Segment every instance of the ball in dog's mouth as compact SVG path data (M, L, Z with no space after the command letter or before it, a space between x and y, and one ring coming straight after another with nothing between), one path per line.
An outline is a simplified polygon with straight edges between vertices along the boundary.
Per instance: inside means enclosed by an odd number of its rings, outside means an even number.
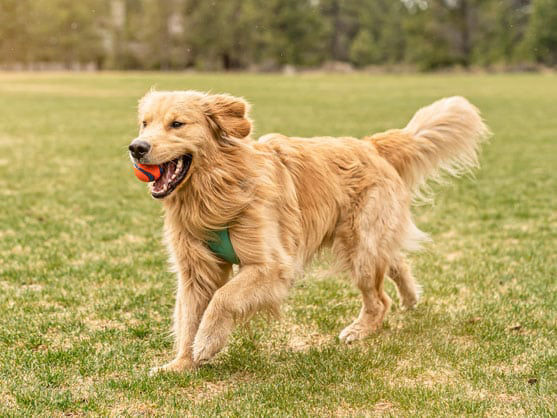
M190 167L192 159L191 155L187 154L176 159L164 163L160 165L163 174L153 183L151 192L153 197L160 199L167 196L185 179Z

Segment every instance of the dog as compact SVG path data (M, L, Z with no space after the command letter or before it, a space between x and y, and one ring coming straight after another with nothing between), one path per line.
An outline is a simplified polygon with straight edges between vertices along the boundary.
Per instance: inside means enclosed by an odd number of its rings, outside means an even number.
M380 327L392 301L383 290L385 275L396 283L402 306L411 308L418 302L419 288L405 259L405 252L416 250L427 236L414 225L410 210L412 201L428 180L445 172L456 176L477 167L479 148L490 133L477 108L463 97L445 98L419 110L405 127L359 139L348 137L297 138L270 133L255 141L250 138L252 127L247 100L224 94L209 94L193 91L150 91L139 102L139 135L129 146L131 158L136 163L160 165L164 174L150 186L151 196L161 200L165 212L164 235L173 268L177 275L177 289L173 323L176 351L174 360L151 371L184 371L209 361L224 347L236 323L260 311L277 312L294 280L317 252L329 246L340 267L349 272L361 294L363 303L358 317L340 333L339 339L348 343L365 338ZM227 230L239 265L237 273L232 275L232 263L220 257L208 246L217 231Z

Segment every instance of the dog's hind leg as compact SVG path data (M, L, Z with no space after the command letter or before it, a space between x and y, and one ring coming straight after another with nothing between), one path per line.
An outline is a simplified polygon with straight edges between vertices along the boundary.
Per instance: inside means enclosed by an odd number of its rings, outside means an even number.
M358 213L351 217L347 217L337 228L333 250L351 272L355 283L361 292L363 304L359 315L355 321L340 333L339 338L348 343L365 337L379 328L392 302L384 290L384 279L394 254L400 253L404 239L404 226L407 222L408 212L403 202L398 201L399 193L393 193L388 184L372 189L366 197L365 203L361 205Z
M338 243L332 247L340 257L346 257L355 283L361 292L363 304L358 317L340 333L339 338L347 343L364 338L376 330L381 326L383 319L389 308L391 303L390 299L384 291L383 285L387 266L387 258L379 254L377 241L382 238L368 229L356 230L361 236L353 240L355 247L345 240L343 245ZM341 235L347 236L340 231Z
M402 306L406 308L412 308L417 304L421 292L421 288L416 282L413 276L409 265L404 256L400 255L391 260L388 272L389 277L393 280L396 285Z
M361 292L362 296L363 304L357 319L340 333L339 338L347 343L364 338L376 330L381 326L383 319L389 308L391 303L390 299L383 289L384 278L385 274L385 267L384 263L370 263L359 271L355 278L357 286Z
M281 271L280 267L267 267L259 265L248 265L242 267L237 275L215 293L204 314L193 344L193 359L196 364L206 362L222 349L234 327L236 321L250 317L258 311L263 310L278 312L279 305L286 296L292 280L289 274Z

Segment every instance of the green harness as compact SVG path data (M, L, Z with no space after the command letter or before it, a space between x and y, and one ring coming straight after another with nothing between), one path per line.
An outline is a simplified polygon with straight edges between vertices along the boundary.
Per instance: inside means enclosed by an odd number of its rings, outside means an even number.
M227 229L216 231L214 230L215 240L211 240L207 242L208 246L215 255L224 260L230 263L235 264L239 264L240 262L235 252L231 242L228 227Z

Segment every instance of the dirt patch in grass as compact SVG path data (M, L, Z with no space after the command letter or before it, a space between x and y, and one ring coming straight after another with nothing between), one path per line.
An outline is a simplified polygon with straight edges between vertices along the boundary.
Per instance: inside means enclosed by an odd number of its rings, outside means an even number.
M423 387L432 388L438 386L442 386L453 385L458 379L458 373L447 365L443 366L436 364L435 368L422 371L416 373L416 369L420 367L420 363L416 363L412 360L399 361L396 368L397 374L401 376L397 378L390 384L395 387L405 387L410 388ZM407 376L409 372L414 376L410 377Z
M153 416L160 412L160 411L156 403L151 401L145 400L131 399L125 398L121 398L114 402L114 406L110 410L112 416L120 417L121 416L144 416L146 417Z
M128 328L126 324L112 320L107 319L91 318L85 317L82 321L85 326L89 332L93 331L97 331L111 329L123 330L127 330Z
M327 335L323 335L310 327L289 323L285 329L285 332L288 333L288 341L287 348L295 352L304 352L312 348L317 348L334 340L334 337Z

